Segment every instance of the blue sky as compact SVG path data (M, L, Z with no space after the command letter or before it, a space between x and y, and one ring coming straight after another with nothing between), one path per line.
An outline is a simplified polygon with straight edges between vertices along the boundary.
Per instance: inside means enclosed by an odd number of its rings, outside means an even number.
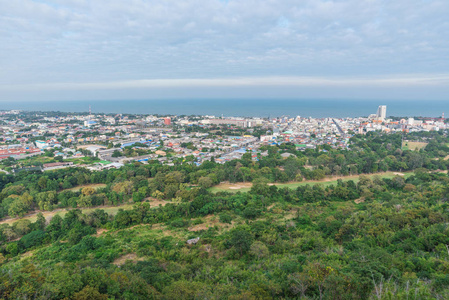
M267 98L343 98L434 99L449 100L449 0L398 0L392 1L370 0L300 0L266 1L244 0L123 1L113 0L60 0L50 1L0 0L0 101L39 100L111 99L194 98Z

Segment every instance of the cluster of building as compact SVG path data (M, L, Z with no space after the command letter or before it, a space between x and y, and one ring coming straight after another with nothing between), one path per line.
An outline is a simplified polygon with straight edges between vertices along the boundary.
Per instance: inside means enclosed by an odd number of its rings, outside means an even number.
M358 128L357 133L364 133L372 131L395 132L410 132L431 131L435 131L444 130L449 128L443 113L440 118L423 118L416 120L413 118L400 118L402 119L394 118L388 118L386 113L387 107L384 105L379 106L376 114L370 115L366 121L362 122Z
M298 150L311 149L324 145L333 148L348 148L352 134L364 134L371 131L393 132L402 131L427 131L448 129L444 117L435 119L403 119L387 118L386 105L380 105L376 113L367 117L349 118L303 118L299 116L292 118L288 117L268 118L230 118L210 116L175 116L80 114L49 113L35 114L17 111L0 112L0 159L11 157L19 160L42 154L63 158L59 163L46 169L71 166L74 160L86 156L98 157L97 161L84 166L92 169L117 168L133 161L144 163L156 159L165 164L173 164L177 161L191 161L197 164L213 159L217 162L222 163L238 158L249 152L255 161L259 155L266 155L259 148L264 145L278 145L284 143L293 144Z

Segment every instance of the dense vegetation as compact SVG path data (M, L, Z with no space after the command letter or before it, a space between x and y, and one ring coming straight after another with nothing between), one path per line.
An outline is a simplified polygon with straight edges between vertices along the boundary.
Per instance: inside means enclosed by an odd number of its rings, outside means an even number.
M147 165L129 165L119 170L92 172L76 168L43 173L20 173L15 176L1 175L2 215L22 215L33 209L49 210L59 207L73 207L63 217L56 215L48 223L40 213L36 220L22 219L12 225L0 224L0 298L79 299L256 299L286 298L327 299L449 299L449 177L445 174L431 170L447 170L447 161L442 158L448 155L445 136L420 137L429 140L426 149L419 151L400 151L401 136L372 134L366 137L354 137L352 150L298 151L289 145L267 148L268 155L256 162L246 155L240 160L220 165L210 162L198 167L185 163L170 167L154 163ZM268 182L307 178L308 174L350 174L353 165L358 173L370 173L382 170L414 170L414 175L405 178L398 175L391 179L361 176L358 181L340 181L331 186L306 185L293 189L270 186ZM254 182L250 193L209 193L208 187L223 180ZM75 208L117 203L135 202L133 209L120 211L114 216L100 209L85 213ZM152 209L145 198L149 196L170 201ZM284 160L280 156L285 151L296 155ZM187 239L200 237L197 244L186 244ZM105 183L97 189L85 185L91 183ZM67 190L77 186L85 186L79 190Z
M48 211L57 208L65 208L88 207L102 205L115 205L132 200L137 203L148 197L170 200L184 201L193 199L198 191L193 186L208 188L223 181L236 182L251 182L255 180L266 180L270 182L280 182L308 180L319 180L331 175L348 175L374 173L385 171L407 171L423 168L430 170L447 170L449 163L445 158L449 150L447 137L437 133L424 133L414 137L429 141L427 147L419 151L401 151L401 135L391 135L371 134L366 137L356 136L352 138L352 150L337 150L324 145L322 149L299 151L291 144L283 144L279 146L265 146L266 156L259 154L257 160L253 160L250 152L243 155L242 159L228 162L222 165L209 160L200 166L189 163L189 160L180 161L174 166L161 165L156 161L151 161L147 166L136 163L117 170L106 170L99 172L92 172L82 168L71 168L42 173L38 172L21 172L16 175L0 174L0 218L8 216L12 217L21 216L36 209ZM105 188L93 189L88 187L76 190L69 190L74 187L83 186L90 184L105 184ZM294 154L285 160L281 156L282 152Z

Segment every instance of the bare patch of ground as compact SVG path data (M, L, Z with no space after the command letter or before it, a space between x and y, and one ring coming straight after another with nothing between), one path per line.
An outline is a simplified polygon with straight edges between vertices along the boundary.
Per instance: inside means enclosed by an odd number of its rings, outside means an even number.
M21 259L24 259L30 257L34 255L34 250L26 252L21 255Z
M353 201L357 204L359 204L365 202L365 198L363 197L361 198L356 199Z
M193 231L194 232L203 230L207 230L209 227L209 225L205 224L199 224L188 228L189 231Z
M214 215L209 215L203 218L204 222L201 224L195 225L188 228L189 231L193 231L194 232L204 230L206 230L211 227L217 226L221 228L226 227L232 228L233 227L235 222L233 220L231 224L225 223L221 223L219 220L218 216Z
M215 187L222 189L233 189L250 188L252 185L252 183L249 182L245 183L221 183Z
M292 211L290 212L289 212L282 217L283 219L288 220L294 219L297 215L297 212L296 211Z
M150 197L149 197L144 200L146 200L150 203L150 207L159 207L159 205L164 206L169 203L175 203L171 201L167 201L154 198Z
M108 230L103 228L99 228L98 230L97 228L97 231L95 235L96 237L97 235L97 237L106 232L108 232Z
M144 259L143 257L139 257L134 253L130 253L125 255L124 255L114 260L112 264L117 265L115 266L120 266L126 263L126 261L131 261L134 263L138 261L143 261Z
M95 144L87 144L85 145L78 145L77 148L84 149L94 146L95 147L102 147L106 149L107 147L101 145Z

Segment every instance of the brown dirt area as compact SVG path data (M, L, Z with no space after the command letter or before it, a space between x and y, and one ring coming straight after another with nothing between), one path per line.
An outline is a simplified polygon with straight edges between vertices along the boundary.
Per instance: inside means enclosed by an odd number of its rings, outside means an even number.
M160 205L164 206L169 203L175 203L171 201L160 200L155 198L149 197L148 197L144 199L149 202L151 208L156 207L158 207Z
M108 148L102 145L96 144L87 144L85 145L78 145L77 148L84 149L88 148L89 147L95 146L96 147L100 147L98 146L106 148Z
M189 231L193 231L194 232L203 230L207 230L208 228L216 226L223 227L228 227L232 228L233 227L235 222L233 220L231 224L224 223L220 223L218 215L209 215L203 218L205 223L194 225L188 228Z
M353 201L357 204L359 204L365 202L365 199L363 197L361 198L356 199Z
M97 229L97 231L95 235L97 237L106 232L108 232L108 230L103 228L99 228L101 229Z
M30 257L34 255L34 250L26 252L21 255L21 259L24 259Z
M134 253L130 253L125 255L124 255L114 260L112 264L119 266L120 266L126 263L125 262L130 260L131 261L135 263L135 262L139 261L143 261L144 259L143 257L139 257Z

